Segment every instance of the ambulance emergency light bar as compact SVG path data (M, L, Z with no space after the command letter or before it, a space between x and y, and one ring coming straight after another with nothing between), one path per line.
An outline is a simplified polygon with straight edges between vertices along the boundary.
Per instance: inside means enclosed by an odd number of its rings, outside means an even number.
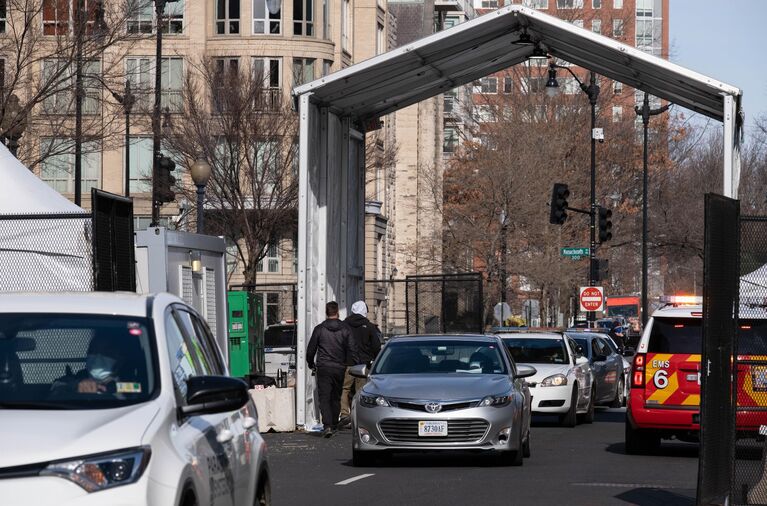
M702 296L678 295L668 295L666 296L661 296L660 301L661 303L679 306L682 305L702 305Z

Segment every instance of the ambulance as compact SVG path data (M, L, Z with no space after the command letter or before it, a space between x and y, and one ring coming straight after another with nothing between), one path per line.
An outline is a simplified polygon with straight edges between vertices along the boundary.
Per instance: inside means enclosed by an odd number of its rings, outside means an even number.
M662 439L674 439L691 442L699 441L700 419L702 328L702 298L687 296L671 296L662 298L664 305L653 314L645 328L632 363L630 394L627 401L627 416L625 430L625 447L628 454L650 453L658 449ZM740 433L757 435L767 429L767 365L759 365L757 360L748 359L764 359L767 364L767 319L740 319L739 321L739 355L737 428Z

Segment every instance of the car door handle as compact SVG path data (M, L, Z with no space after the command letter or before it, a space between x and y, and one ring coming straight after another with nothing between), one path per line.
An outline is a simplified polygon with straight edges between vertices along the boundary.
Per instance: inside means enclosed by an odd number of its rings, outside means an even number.
M230 430L225 429L223 430L222 430L218 433L216 438L217 442L221 443L225 443L229 442L233 439L234 435Z
M256 426L257 422L257 420L252 417L246 416L243 420L243 426L245 430L249 430L255 426Z

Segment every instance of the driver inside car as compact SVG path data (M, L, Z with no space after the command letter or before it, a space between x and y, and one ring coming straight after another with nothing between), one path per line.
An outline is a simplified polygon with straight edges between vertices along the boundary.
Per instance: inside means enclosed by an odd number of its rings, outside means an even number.
M116 394L116 384L119 380L118 373L122 353L118 345L119 337L105 329L96 332L89 345L85 362L85 368L74 374L68 365L64 376L54 381L51 388L52 394L73 393L86 394Z

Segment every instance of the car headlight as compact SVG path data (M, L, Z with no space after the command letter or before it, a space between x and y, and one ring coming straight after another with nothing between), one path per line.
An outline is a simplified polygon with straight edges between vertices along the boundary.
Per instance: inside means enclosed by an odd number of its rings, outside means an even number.
M504 406L509 404L511 397L508 395L498 395L494 396L487 396L480 401L479 407L493 406L498 407Z
M116 451L111 453L77 458L65 461L52 462L40 472L40 476L54 476L66 479L80 486L89 493L133 483L139 480L147 466L151 453L150 447L136 448Z
M372 396L368 395L360 394L360 405L367 407L378 407L376 406L385 407L389 407L390 405L388 401L384 397L380 396Z
M545 378L540 384L541 387L562 386L567 385L568 381L566 376L562 374L556 374Z

